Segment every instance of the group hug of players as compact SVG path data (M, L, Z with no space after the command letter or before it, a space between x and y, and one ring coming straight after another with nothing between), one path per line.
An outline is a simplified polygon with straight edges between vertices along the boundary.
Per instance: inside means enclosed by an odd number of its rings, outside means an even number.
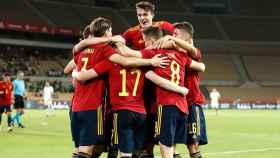
M180 22L172 24L165 21L153 22L155 7L151 2L142 1L136 4L136 9L139 25L130 28L121 36L112 36L111 20L101 17L94 19L84 30L84 39L73 47L73 60L65 67L65 73L73 70L72 75L74 82L75 90L72 101L71 124L72 137L75 147L72 157L81 158L92 158L99 157L104 150L104 145L107 144L108 157L116 157L127 158L136 157L147 158L154 157L153 152L154 145L159 144L162 158L180 157L175 148L176 144L185 144L191 158L202 158L198 146L208 144L204 116L201 105L205 100L199 88L199 72L205 71L205 66L201 61L201 53L193 44L194 28L189 22Z

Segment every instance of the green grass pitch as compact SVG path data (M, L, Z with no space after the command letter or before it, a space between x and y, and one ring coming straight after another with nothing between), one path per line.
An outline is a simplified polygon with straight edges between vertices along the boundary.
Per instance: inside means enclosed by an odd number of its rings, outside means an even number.
M201 148L204 158L276 158L280 157L280 111L248 111L226 110L220 111L218 116L215 115L214 111L207 110L205 111L207 122L209 144ZM56 116L47 118L44 110L27 110L23 118L23 121L27 128L23 129L15 128L11 134L6 131L6 117L2 117L2 131L0 131L0 158L70 158L72 147L69 125L68 111L64 110L56 111ZM180 145L176 148L183 156L184 158L188 158L185 146ZM154 149L158 158L160 156L158 148ZM102 158L106 158L104 153Z

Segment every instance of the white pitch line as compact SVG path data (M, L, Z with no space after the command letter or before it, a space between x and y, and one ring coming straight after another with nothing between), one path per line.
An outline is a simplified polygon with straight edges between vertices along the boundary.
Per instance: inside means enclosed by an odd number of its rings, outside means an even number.
M262 152L274 150L280 150L280 147L276 147L274 148L270 148L254 149L242 150L228 151L220 152L216 152L202 153L204 155L221 155L230 154L243 153L258 152ZM162 157L158 157L158 156L155 158L160 158Z
M280 150L280 147L277 147L273 148L268 148L256 149L240 150L232 151L216 152L205 153L202 155L213 155L228 154L242 153L257 152L269 151L274 150Z

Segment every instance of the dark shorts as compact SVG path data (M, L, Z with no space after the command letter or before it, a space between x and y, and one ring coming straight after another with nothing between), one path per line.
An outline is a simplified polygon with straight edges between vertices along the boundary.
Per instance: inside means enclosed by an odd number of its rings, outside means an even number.
M23 109L24 107L24 100L23 96L17 95L15 95L15 99L14 108L17 109Z
M120 110L115 113L114 114L114 142L119 145L118 146L120 152L127 153L131 153L133 152L141 149L144 143L146 116L147 115L127 110ZM117 121L117 125L115 124Z
M187 140L187 144L195 144L204 145L208 143L205 119L203 110L201 106L201 105L196 104L192 104L189 110L190 112L189 116L188 117L188 131Z
M11 106L9 105L1 105L0 108L0 114L7 113L7 112L11 112Z
M71 115L71 127L72 137L74 141L75 145L75 147L84 146L97 145L104 144L103 125L103 118L102 109L101 107L96 110L92 110L77 112L72 112Z
M160 106L158 107L157 118L156 126L155 127L156 135L158 135L160 143L169 147L170 147L176 144L186 144L187 134L187 115L179 110L175 105L171 105L169 106Z
M155 136L155 127L156 117L156 113L149 113L151 114L147 114L146 123L145 139L145 143L144 144L152 144L150 143L154 144L158 144L157 143ZM144 146L145 149L145 145Z

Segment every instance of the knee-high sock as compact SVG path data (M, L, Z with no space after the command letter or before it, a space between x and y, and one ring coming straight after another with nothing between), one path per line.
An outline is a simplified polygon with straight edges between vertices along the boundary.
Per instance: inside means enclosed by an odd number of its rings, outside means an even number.
M20 123L20 118L21 112L16 112L16 114L13 118L12 120L16 122L18 126Z

